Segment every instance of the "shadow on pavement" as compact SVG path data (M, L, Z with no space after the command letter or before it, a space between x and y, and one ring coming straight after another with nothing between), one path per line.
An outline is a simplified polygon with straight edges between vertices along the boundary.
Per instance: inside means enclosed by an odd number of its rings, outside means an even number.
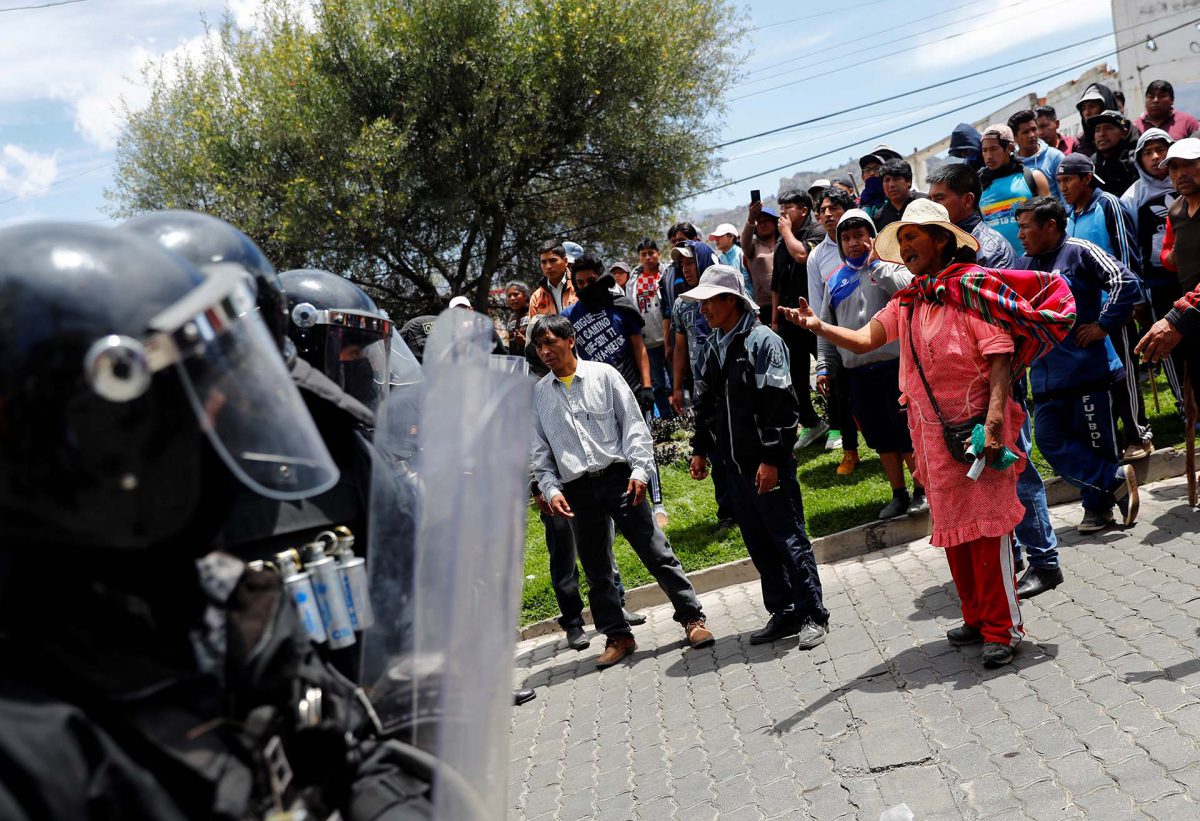
M1056 657L1058 649L1057 644L1024 642L1018 649L1012 664L996 669L984 668L978 658L979 645L953 648L944 640L937 640L904 651L805 706L792 716L776 723L770 732L780 735L785 734L813 714L844 697L848 692L879 693L918 690L935 683L950 683L956 691L978 686L984 680L1035 666Z
M961 606L953 580L948 580L941 584L930 587L921 592L913 601L914 611L906 617L910 621L920 621L931 620L941 616L956 618L961 616Z

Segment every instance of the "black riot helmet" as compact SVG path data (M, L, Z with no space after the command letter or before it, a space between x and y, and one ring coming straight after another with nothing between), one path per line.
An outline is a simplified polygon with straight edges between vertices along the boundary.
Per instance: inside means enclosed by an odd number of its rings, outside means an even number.
M300 356L377 414L383 409L389 382L388 354L393 323L363 290L342 276L316 269L298 269L283 273L280 277L286 297L290 318L288 333Z
M338 474L256 309L246 276L230 269L205 277L184 259L131 232L84 225L33 223L0 230L0 414L0 542L11 546L24 537L50 543L141 549L179 536L199 510L204 490L232 475L259 493L281 499L301 498L331 487Z
M230 223L209 215L186 210L166 210L139 215L125 222L121 227L147 237L163 247L181 256L204 273L232 264L240 267L253 278L257 290L256 301L264 322L282 352L287 336L287 306L278 275L267 257L249 237Z

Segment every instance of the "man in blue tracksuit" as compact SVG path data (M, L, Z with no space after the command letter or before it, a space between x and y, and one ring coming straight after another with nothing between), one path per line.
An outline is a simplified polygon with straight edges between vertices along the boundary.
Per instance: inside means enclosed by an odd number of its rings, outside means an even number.
M1068 212L1066 232L1069 236L1091 242L1102 249L1136 274L1141 270L1140 252L1133 229L1133 223L1118 197L1101 188L1103 181L1096 174L1092 159L1075 153L1060 164L1058 177ZM1124 371L1123 378L1116 380L1111 388L1116 417L1124 429L1126 445L1123 457L1127 461L1145 458L1153 450L1152 433L1146 415L1145 402L1139 387L1138 362L1132 351L1136 328L1130 321L1109 336ZM1144 294L1138 301L1138 312L1149 310L1148 299Z
M1091 242L1067 236L1065 229L1067 219L1062 204L1053 197L1037 197L1016 208L1022 243L1028 254L1017 261L1017 269L1056 271L1067 279L1076 301L1077 320L1071 335L1030 368L1029 380L1035 406L1034 434L1039 449L1057 473L1081 491L1084 516L1077 529L1081 533L1095 532L1114 524L1113 505L1119 506L1126 527L1136 520L1138 505L1137 482L1131 465L1120 465L1111 405L1109 357L1104 340L1108 334L1118 332L1128 320L1141 294L1137 279L1129 269ZM1107 303L1102 298L1102 291L1108 291Z
M725 466L736 519L751 558L760 576L764 605L771 615L766 627L750 635L750 643L759 644L798 634L799 649L811 649L824 641L829 618L824 604L816 562L804 525L803 506L792 449L797 435L800 408L792 386L788 349L781 338L758 320L758 307L746 293L741 275L729 266L717 265L707 269L698 286L681 295L682 299L701 303L701 312L711 329L697 383L691 476L698 481L707 475L709 457L717 453Z

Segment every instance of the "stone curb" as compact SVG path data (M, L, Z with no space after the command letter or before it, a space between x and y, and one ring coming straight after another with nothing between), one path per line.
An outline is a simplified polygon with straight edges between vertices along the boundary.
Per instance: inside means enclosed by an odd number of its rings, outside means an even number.
M873 522L813 540L813 549L818 563L827 564L928 537L931 532L928 513L919 516L898 518L880 522ZM699 570L687 575L698 594L758 579L757 573L748 557L739 560ZM1149 458L1133 462L1140 485L1184 475L1185 452L1172 448L1153 452ZM668 603L666 596L655 583L626 591L626 608L636 610ZM1080 495L1078 490L1059 477L1050 477L1045 483L1048 505L1055 506L1077 500ZM519 640L532 639L562 630L555 619L548 619L527 625L519 630ZM591 624L590 609L585 609L583 615L585 622Z

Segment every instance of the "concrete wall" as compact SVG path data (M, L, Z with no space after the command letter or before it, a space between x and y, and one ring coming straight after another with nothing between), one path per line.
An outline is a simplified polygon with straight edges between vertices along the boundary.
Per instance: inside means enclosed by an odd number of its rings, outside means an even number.
M1120 86L1127 96L1127 114L1132 120L1144 112L1144 89L1152 80L1165 79L1175 87L1177 107L1195 115L1200 111L1200 30L1188 21L1200 19L1200 0L1112 0L1113 23L1119 49L1130 44L1136 46L1120 54ZM1152 51L1144 45L1148 36L1153 36L1156 49ZM1167 29L1178 27L1185 23L1189 24L1171 34L1161 34Z

